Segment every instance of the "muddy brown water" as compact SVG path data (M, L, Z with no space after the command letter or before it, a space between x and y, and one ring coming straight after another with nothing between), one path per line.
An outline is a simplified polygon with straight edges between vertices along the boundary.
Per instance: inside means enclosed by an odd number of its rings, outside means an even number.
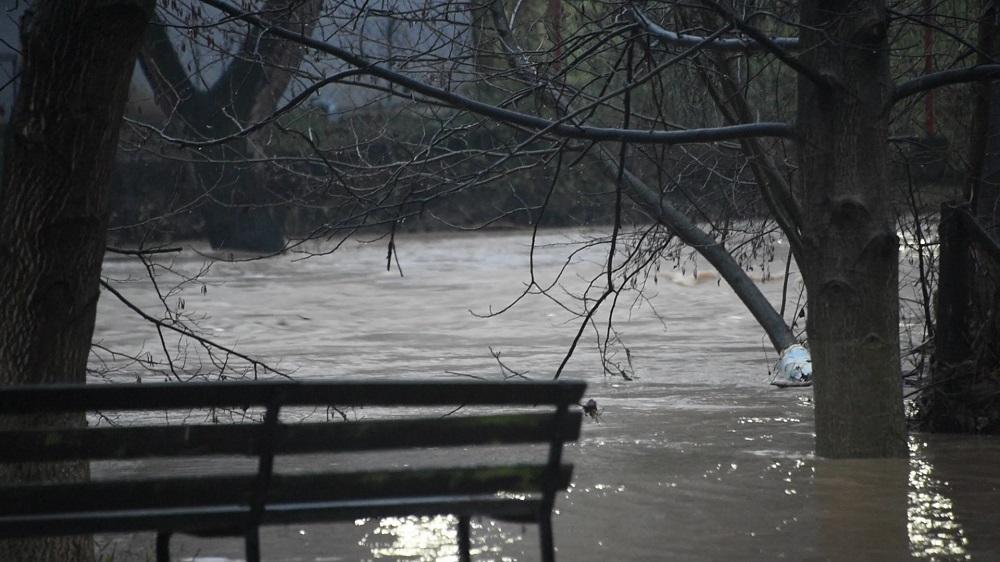
M775 359L762 332L729 289L707 272L693 278L690 264L683 273L665 269L647 284L646 299L619 305L615 325L629 350L634 381L603 375L592 330L587 331L564 376L586 380L603 413L598 421L585 421L581 442L568 447L567 456L576 466L573 487L556 501L555 534L559 560L992 560L1000 556L1000 440L960 436L912 435L909 461L829 461L813 457L811 390L769 387L768 368ZM514 232L459 235L408 235L398 241L400 273L386 270L386 243L349 243L332 255L302 260L298 253L263 261L214 264L205 276L167 299L199 319L204 333L306 378L446 378L457 372L498 379L500 370L490 348L511 368L539 380L551 377L577 330L578 320L547 298L535 295L498 317L475 317L507 305L528 282L529 233ZM457 561L453 519L410 517L331 524L266 528L261 534L264 559L284 561ZM539 558L535 527L474 521L473 552L475 561L527 561ZM105 293L101 300L95 340L110 348L160 354L157 333ZM535 257L536 279L547 284L586 231L551 231L541 235ZM177 560L242 560L241 540L177 538L173 542ZM105 263L105 275L125 282L119 285L130 298L155 312L157 305L141 265L114 256ZM96 465L95 474L209 473L232 465L230 460L208 460L184 464L122 463ZM578 254L552 294L578 294L605 258L600 248ZM151 536L141 534L102 537L102 551L118 560L151 559ZM342 459L319 456L279 461L279 469L298 470L367 465L368 458ZM205 259L190 250L166 262L188 274L198 272ZM164 376L131 366L110 375L121 380L162 380ZM390 460L397 466L436 461L447 453L434 451ZM782 287L780 275L759 285L777 303ZM208 360L189 344L186 367ZM612 360L626 367L629 358L621 350ZM360 409L348 414L363 419L377 414ZM795 295L798 279L793 272L789 285ZM772 273L783 273L779 259Z

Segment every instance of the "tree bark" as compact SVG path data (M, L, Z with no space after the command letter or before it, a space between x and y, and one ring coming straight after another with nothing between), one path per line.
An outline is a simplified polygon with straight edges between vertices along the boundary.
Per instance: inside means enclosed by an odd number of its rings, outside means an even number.
M807 327L813 362L816 412L816 453L825 457L891 457L907 455L901 383L898 325L898 241L886 191L888 115L893 89L889 72L887 39L888 17L885 2L850 1L837 3L812 0L803 2L801 12L803 63L817 70L825 83L816 83L815 77L799 75L798 110L800 198L803 203L802 271L809 296Z
M23 74L4 146L4 167L0 188L0 331L0 384L84 382L99 291L99 281L109 214L108 189L121 119L137 53L154 0L37 0L22 21ZM53 539L0 541L0 559L43 561L92 560L94 555L91 537L69 537ZM0 466L0 481L7 483L88 478L87 464L34 464ZM2 416L0 428L36 427L52 421L42 416ZM74 423L85 424L84 416L74 416Z

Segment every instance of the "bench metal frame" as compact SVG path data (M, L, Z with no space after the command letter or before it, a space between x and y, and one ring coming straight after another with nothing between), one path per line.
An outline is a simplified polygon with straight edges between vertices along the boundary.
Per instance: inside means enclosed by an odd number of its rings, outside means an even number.
M377 381L373 382L247 382L17 386L0 388L0 415L106 411L142 411L266 407L262 423L59 428L0 431L0 463L107 460L239 454L258 458L256 474L146 479L115 479L73 483L36 483L0 486L0 538L72 534L156 531L157 561L169 561L169 540L173 533L244 537L247 561L260 561L259 529L260 525L351 520L372 517L451 514L457 516L460 560L470 561L470 517L477 515L539 525L542 560L555 560L551 517L556 492L568 488L573 466L562 462L563 443L579 438L582 413L569 408L579 402L586 385L576 381L528 382ZM274 455L435 447L549 443L546 463L470 467L283 475L274 473ZM305 406L359 407L364 406L550 406L548 413L504 413L492 415L287 424L280 421L281 408Z

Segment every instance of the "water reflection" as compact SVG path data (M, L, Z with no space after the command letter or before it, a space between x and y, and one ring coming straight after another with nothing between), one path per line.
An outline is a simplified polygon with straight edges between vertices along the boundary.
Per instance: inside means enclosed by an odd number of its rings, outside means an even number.
M916 558L942 559L971 559L971 555L967 552L968 540L962 527L954 514L952 501L943 495L945 483L934 477L934 468L924 454L927 444L911 438L910 447L911 456L910 461L907 524L911 555Z
M850 553L851 558L874 560L902 560L908 557L907 511L909 462L905 459L824 460L816 464L815 483L820 512L818 528L822 553Z
M361 519L354 522L356 526L375 525L357 544L371 552L371 560L403 560L417 562L457 562L459 558L457 547L457 517L450 516L424 516L390 517L377 520ZM523 537L503 531L492 519L480 523L474 519L471 523L471 556L478 561L514 562L518 559L502 554L503 547L521 542Z
M915 558L930 560L971 560L968 535L956 515L949 482L944 481L929 456L930 448L922 440L912 439L909 459L887 460L828 460L811 458L773 458L763 465L756 465L757 454L705 466L696 474L702 485L688 480L691 495L688 516L707 510L715 514L717 529L703 528L702 534L742 532L746 535L729 553L754 553L755 543L748 540L779 540L781 535L792 534L802 541L800 556L826 559L901 560ZM358 544L370 555L366 560L457 561L455 517L407 517L357 521L368 530ZM628 519L628 513L618 513L616 496L640 511L652 495L668 494L675 498L673 507L678 508L677 484L667 482L635 492L626 481L583 480L568 489L562 503L577 518L586 505L598 505L603 523L610 526L615 519ZM756 473L772 496L768 508L757 515L774 518L743 526L721 518L712 506L713 491L739 494L738 489L753 489L753 482L745 478ZM493 521L473 522L473 558L503 562L521 560L526 546L521 535L507 533ZM703 545L672 553L710 560L715 553ZM619 545L611 547L635 560L655 560L643 551ZM647 526L664 517L676 524L669 509L658 508L654 515L641 518ZM605 530L592 537L597 549L603 547L610 535ZM765 425L762 418L740 417L739 425ZM578 539L564 539L563 546L573 550ZM781 509L782 501L799 509ZM772 416L768 423L781 423L785 421ZM761 557L774 552L759 550ZM774 494L788 498L779 501Z
M925 453L926 444L911 438L909 460L840 460L820 461L816 462L815 491L820 507L818 526L822 551L827 553L850 552L856 556L873 559L894 559L919 558L935 560L956 560L971 559L966 535L954 512L952 500L946 496L948 484L935 476L933 467Z

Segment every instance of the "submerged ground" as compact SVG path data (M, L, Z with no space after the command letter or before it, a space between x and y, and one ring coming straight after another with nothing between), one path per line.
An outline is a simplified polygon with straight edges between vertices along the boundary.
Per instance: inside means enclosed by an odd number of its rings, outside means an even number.
M910 461L826 461L813 458L811 390L768 387L768 369L775 359L761 331L728 288L708 273L695 280L688 264L684 273L665 271L647 285L648 303L621 307L616 317L621 337L630 350L632 381L603 374L590 329L564 377L585 379L603 412L599 420L585 422L582 440L566 452L576 467L573 489L558 499L555 536L560 560L816 560L987 559L1000 549L1000 439L913 434ZM412 235L397 241L400 268L386 272L386 243L348 244L333 255L299 261L297 253L265 261L214 265L203 278L169 300L204 318L200 324L207 334L305 377L454 377L456 372L498 379L501 373L490 347L512 368L538 380L551 377L576 332L578 321L545 297L535 297L501 316L485 319L471 315L504 307L528 282L529 232L456 235ZM447 518L394 518L341 524L267 529L262 535L264 559L295 561L374 560L455 560L454 523ZM102 296L95 340L110 348L158 353L157 333L107 295ZM481 521L473 527L474 560L537 560L535 528ZM550 280L573 248L564 244L586 233L554 230L541 236L534 261L539 282ZM237 560L242 558L242 541L178 539L174 550L182 559ZM128 295L153 310L156 302L139 263L112 257L105 265L106 276L134 280L123 285ZM124 560L148 556L150 536L106 536L104 550ZM604 259L599 251L580 254L562 286L577 294ZM278 467L302 471L318 465L364 464L365 459L305 458ZM151 473L156 467L121 463L98 466L97 475L118 472ZM205 259L189 250L173 261L179 270L196 273ZM168 466L172 472L204 473L219 469L211 464ZM781 295L781 276L760 285L775 302ZM135 366L114 375L135 380ZM440 452L431 451L416 462L433 462ZM188 368L197 363L194 347L188 349ZM622 350L613 360L625 367L629 361ZM783 273L783 260L772 265L772 273ZM795 296L799 279L791 277L789 285ZM361 410L349 414L360 418L375 414ZM163 376L144 373L149 381Z

